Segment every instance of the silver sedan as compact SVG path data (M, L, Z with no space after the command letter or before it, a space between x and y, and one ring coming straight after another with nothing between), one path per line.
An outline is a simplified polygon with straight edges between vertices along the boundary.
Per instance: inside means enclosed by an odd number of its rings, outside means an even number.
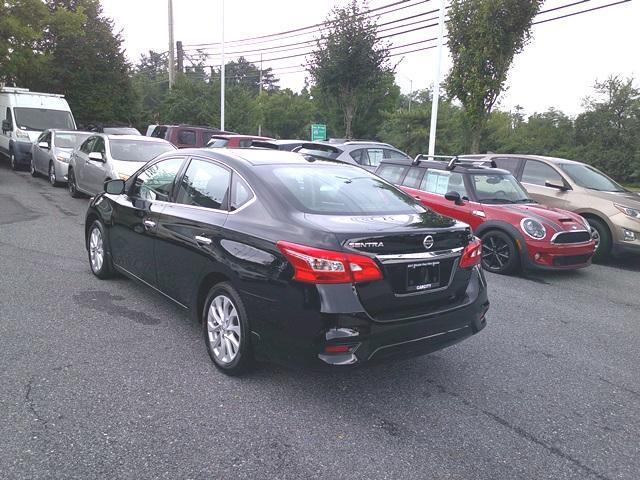
M31 176L46 175L53 186L67 181L67 175L68 165L72 151L76 147L92 134L89 132L85 132L69 130L62 130L48 129L43 132L32 146L31 163Z

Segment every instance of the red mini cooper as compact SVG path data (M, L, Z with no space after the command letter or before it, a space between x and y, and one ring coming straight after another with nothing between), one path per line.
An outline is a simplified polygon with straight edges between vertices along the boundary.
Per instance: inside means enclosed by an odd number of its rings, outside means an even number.
M469 224L482 240L483 247L482 262L484 268L491 272L503 274L513 273L521 268L532 269L575 269L589 266L595 249L589 226L581 216L570 212L541 205L532 200L518 181L507 171L473 160L461 160L456 157L430 157L419 155L411 164L400 160L383 160L376 173L421 201L424 205L437 212ZM444 162L438 158L448 158Z

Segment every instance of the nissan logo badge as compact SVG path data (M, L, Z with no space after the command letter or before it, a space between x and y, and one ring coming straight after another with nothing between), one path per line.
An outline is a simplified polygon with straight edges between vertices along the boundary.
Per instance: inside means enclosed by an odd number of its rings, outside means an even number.
M428 235L424 238L423 243L423 244L426 250L430 250L433 246L434 244L434 240L432 236L430 235Z

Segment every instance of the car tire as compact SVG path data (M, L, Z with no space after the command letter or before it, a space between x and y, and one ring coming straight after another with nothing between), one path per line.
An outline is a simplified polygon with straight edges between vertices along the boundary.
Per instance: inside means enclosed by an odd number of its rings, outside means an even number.
M251 332L245 307L238 293L230 283L224 282L213 286L207 296L202 313L202 322L203 334L207 350L215 366L226 375L237 376L248 372L255 365L251 347Z
M75 175L73 169L69 169L68 174L68 190L72 198L80 198L81 196L80 192L78 191L75 179Z
M106 279L113 276L113 269L109 247L104 226L101 221L95 220L91 225L87 236L86 245L90 266L93 274L100 279Z
M607 260L611 253L612 239L611 234L606 224L602 220L594 218L586 218L591 228L592 237L596 242L596 249L593 258L594 261L599 262Z
M53 187L55 187L59 184L55 171L55 167L52 161L49 166L49 172L48 176L49 182Z
M511 236L506 233L499 230L492 230L485 233L481 236L482 244L482 265L485 270L493 273L506 275L515 273L521 267L520 258L515 242Z
M30 173L32 177L36 177L38 176L38 172L36 171L33 159L32 159L30 163Z
M17 171L19 168L15 155L13 151L10 151L9 158L10 168L15 171Z

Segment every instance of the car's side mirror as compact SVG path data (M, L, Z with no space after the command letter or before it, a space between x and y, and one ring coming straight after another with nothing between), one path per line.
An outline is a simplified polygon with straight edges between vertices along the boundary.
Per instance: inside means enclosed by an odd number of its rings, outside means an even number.
M104 162L104 159L102 154L98 152L90 152L88 157L90 161L91 160L100 162Z
M124 193L125 187L125 181L121 179L112 179L114 180L109 180L104 183L104 191L109 194L118 195Z
M545 182L545 186L547 187L554 188L559 190L564 191L568 190L567 186L562 183L558 183L550 180L546 180Z
M12 130L12 125L10 121L5 119L5 120L2 121L2 129L3 133Z
M38 143L38 147L44 149L50 149L49 143L43 141Z
M445 199L453 202L457 205L462 206L460 205L464 205L464 202L461 197L458 191L450 191L445 194Z

